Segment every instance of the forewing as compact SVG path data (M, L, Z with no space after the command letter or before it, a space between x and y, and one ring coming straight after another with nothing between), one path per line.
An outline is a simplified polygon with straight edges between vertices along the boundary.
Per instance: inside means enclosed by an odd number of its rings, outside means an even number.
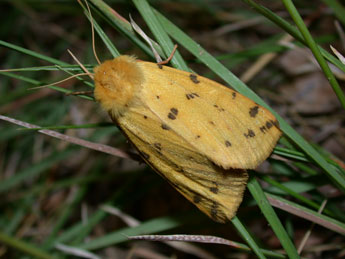
M231 168L254 169L269 156L281 135L276 119L269 111L246 97L215 82L206 78L190 73L164 66L159 66L153 63L145 62L139 62L144 72L145 82L140 97L154 114L177 134L201 153L218 165L226 169Z
M234 169L226 170L212 163L207 157L200 153L190 144L167 125L159 121L157 117L147 109L143 107L131 108L121 117L117 118L117 123L135 146L141 154L145 161L170 183L175 188L207 215L216 221L223 222L230 220L235 214L240 203L241 203L247 180L247 173L243 170L238 170Z

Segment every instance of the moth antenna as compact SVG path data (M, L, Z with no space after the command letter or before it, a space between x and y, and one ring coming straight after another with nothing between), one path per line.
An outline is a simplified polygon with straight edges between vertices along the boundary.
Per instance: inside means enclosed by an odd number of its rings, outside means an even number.
M158 44L148 37L145 33L134 21L131 16L129 14L130 20L131 25L134 30L135 31L145 40L150 47L154 55L157 62L158 63L162 62L162 60L160 56L157 51L153 45L154 42L157 46Z
M93 81L94 79L94 78L93 74L88 71L84 66L74 55L68 48L67 50L68 52L75 61L83 70Z
M162 65L164 65L170 62L174 55L177 49L178 45L176 44L175 44L173 49L169 57L165 60L157 63L157 64Z
M87 0L84 0L85 3L89 13L91 26L92 38L92 46L94 55L96 60L99 65L101 64L100 59L99 60L98 56L96 52L95 43L95 38L94 27L92 14L89 6L87 2Z
M53 83L41 86L29 88L28 90L31 90L43 88L50 86L56 85L69 80L76 77L81 76L89 75L91 73L89 72L85 73L82 73L76 74L62 80L55 82L53 82Z

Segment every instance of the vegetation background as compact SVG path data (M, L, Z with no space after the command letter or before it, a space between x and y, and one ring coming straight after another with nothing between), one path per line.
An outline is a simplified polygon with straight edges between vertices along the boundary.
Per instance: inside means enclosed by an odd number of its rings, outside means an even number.
M142 60L154 60L149 49L132 30L127 22L130 14L143 30L159 43L161 53L170 53L173 43L178 42L178 53L171 65L183 69L188 66L199 74L229 85L261 104L265 105L260 97L278 114L281 127L285 134L269 160L252 173L242 205L233 221L225 225L214 223L200 212L154 172L142 163L109 154L120 151L130 152L132 148L116 127L111 124L108 117L88 95L65 95L74 91L92 90L92 83L86 78L75 78L54 86L36 89L31 88L52 83L82 71L68 53L68 48L90 71L96 63L92 50L91 27L84 8L76 1L66 0L18 0L14 1L0 1L0 69L18 69L10 72L1 72L0 105L0 258L71 258L79 253L88 258L255 258L297 258L299 254L307 258L340 258L345 256L344 168L345 152L345 101L343 92L345 67L333 54L329 46L333 46L342 54L345 49L345 8L339 0L295 1L295 9L292 1L151 1L89 0L91 10L96 23L96 50L102 61L118 54L135 54ZM190 243L171 243L131 240L126 237L144 234L169 235L152 238L171 239L173 234L185 234L180 238ZM60 132L61 140L39 133L37 129L23 129L24 122ZM19 126L9 122L10 118L19 120ZM76 145L67 136L74 136ZM88 146L83 140L95 143ZM107 150L108 154L93 149ZM217 236L225 239L216 239L209 236Z

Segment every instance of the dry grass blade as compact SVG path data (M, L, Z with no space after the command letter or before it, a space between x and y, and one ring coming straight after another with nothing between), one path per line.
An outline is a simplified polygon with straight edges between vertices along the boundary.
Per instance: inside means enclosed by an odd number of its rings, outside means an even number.
M119 149L114 148L106 145L95 143L89 141L74 137L59 133L55 131L49 130L38 130L39 133L45 134L49 136L63 140L67 142L75 144L105 153L122 158L133 159L129 154ZM22 126L26 128L39 128L40 126L35 125L11 118L6 116L0 115L0 119L6 121L10 122L14 124Z
M310 221L314 223L322 226L328 229L332 230L336 232L344 235L345 233L345 229L340 227L337 225L332 223L332 222L325 220L307 212L301 210L295 207L273 198L269 196L267 196L267 198L272 206L279 208L292 214Z
M155 240L158 241L162 241L167 245L173 247L177 250L179 250L189 254L191 254L199 258L207 259L211 259L215 258L215 257L204 249L198 247L192 244L184 242L168 242L169 240L164 241L162 240ZM133 217L125 213L117 208L106 205L104 205L100 207L105 211L122 219L128 226L135 227L141 224L142 223ZM127 238L132 239L136 239L130 236ZM142 237L144 236L140 236L138 237ZM180 241L182 240L177 240Z

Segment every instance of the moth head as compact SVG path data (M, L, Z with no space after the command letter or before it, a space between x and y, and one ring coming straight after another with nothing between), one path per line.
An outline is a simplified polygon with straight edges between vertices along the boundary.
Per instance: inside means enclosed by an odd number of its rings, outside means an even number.
M120 114L128 107L135 96L140 90L144 80L142 72L135 58L131 56L121 56L111 60L106 61L94 69L95 75L94 77L95 85L94 95L96 99L106 111L116 114Z

